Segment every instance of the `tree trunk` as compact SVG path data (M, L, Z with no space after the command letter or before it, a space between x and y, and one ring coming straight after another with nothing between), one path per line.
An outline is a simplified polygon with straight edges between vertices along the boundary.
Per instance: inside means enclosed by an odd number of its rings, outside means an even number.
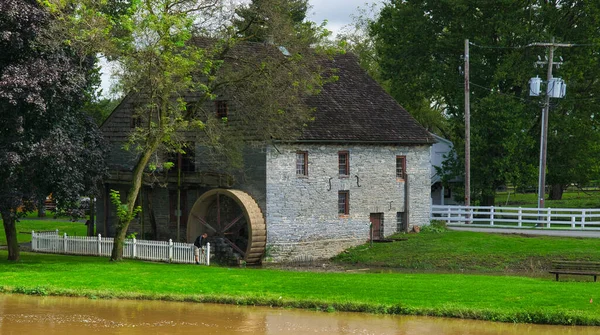
M151 227L152 234L152 238L156 239L158 238L157 233L157 227L155 214L153 205L152 194L152 190L150 189L146 192L144 192L145 198L145 202L147 207L149 219Z
M127 207L127 217L123 218L119 218L119 222L117 223L112 252L111 253L111 261L118 261L122 260L124 243L129 224L132 220L137 198L139 194L142 184L143 172L152 155L156 150L160 142L161 141L157 138L147 145L142 152L134 169L132 176L131 186L127 195L127 200L125 204Z
M4 230L6 235L8 254L8 261L20 261L20 252L18 243L17 238L15 219L13 215L9 212L2 212L1 217L2 215Z
M46 217L46 216L45 197L40 197L42 198L38 199L37 208L38 212L37 217Z
M90 218L89 219L89 223L87 227L87 236L94 236L95 230L95 199L92 195L90 198L89 214Z
M114 239L113 248L111 253L111 257L110 261L118 261L122 260L123 251L124 243L129 222L125 223L121 223L120 220L117 225L116 231Z
M562 199L563 191L564 191L563 186L562 184L552 184L551 187L550 195L549 196L549 200L560 200Z

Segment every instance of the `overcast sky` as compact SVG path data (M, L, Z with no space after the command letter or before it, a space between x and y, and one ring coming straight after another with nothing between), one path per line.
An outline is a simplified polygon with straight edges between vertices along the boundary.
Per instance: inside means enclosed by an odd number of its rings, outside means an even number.
M309 0L309 2L312 7L308 13L308 19L320 24L323 20L328 20L327 28L335 34L343 27L348 24L352 23L352 15L358 13L358 7L365 7L365 4L369 3L370 4L375 3L379 4L383 2L382 0Z
M333 32L333 38L345 26L352 23L352 15L358 15L358 7L366 7L367 4L372 4L374 3L381 4L384 0L309 0L310 5L312 6L307 13L307 19L320 24L326 19L328 22L326 27ZM103 68L102 75L102 83L103 95L108 95L110 90L110 81L111 83L109 68L104 62L101 62Z

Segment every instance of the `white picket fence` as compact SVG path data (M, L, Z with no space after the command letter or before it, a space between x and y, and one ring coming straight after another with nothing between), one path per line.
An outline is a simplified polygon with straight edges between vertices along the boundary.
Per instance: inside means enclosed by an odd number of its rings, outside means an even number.
M60 236L57 231L47 232L38 232L32 231L32 250L38 252L64 254L105 256L110 257L115 239L103 237L99 234L96 236L67 236L67 234ZM193 244L168 241L139 240L135 239L126 239L123 249L123 257L128 258L155 261L160 261L176 263L195 263ZM207 243L204 253L200 255L200 263L210 265L210 243Z
M461 225L468 224L471 226L490 226L506 228L530 228L534 227L568 229L593 230L600 230L600 209L576 209L554 208L534 208L512 207L476 206L435 205L431 205L430 220L438 220L445 221L447 225Z

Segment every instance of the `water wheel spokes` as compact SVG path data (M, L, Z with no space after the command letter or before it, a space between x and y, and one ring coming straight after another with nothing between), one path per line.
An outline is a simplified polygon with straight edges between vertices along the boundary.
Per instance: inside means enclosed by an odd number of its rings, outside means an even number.
M227 231L233 226L241 219L244 218L244 213L242 212L238 217L234 218L231 222L227 223L227 225L223 228L223 232L225 232Z
M245 252L240 249L237 245L227 238L225 237L223 237L223 240L235 250L243 257L245 257Z
M205 220L194 213L192 211L192 216L196 218L201 224L207 227L213 231L213 232L217 232L217 229L213 228L210 224L208 224Z

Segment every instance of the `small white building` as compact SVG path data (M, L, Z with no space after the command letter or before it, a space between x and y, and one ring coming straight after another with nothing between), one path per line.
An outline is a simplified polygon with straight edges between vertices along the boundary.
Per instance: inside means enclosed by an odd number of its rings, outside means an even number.
M452 154L453 144L450 140L446 139L435 134L431 133L436 141L430 148L431 166L431 204L436 205L451 205L460 204L455 199L452 184L459 181L458 179L452 180L449 186L444 186L440 175L437 170L442 167L444 161Z

